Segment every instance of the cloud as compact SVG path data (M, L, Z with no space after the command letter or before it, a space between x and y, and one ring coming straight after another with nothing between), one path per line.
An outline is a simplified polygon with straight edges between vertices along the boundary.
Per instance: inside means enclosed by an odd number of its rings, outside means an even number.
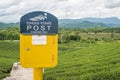
M11 6L16 5L20 2L22 1L20 0L1 0L0 3L0 9L7 8Z
M108 8L115 8L120 7L120 0L107 0L105 4L105 7Z
M20 20L20 17L27 13L35 11L43 11L48 12L54 15L60 19L61 18L76 18L93 17L111 17L113 16L120 17L120 11L117 10L120 10L119 4L120 2L119 0L110 0L112 1L108 0L76 0L78 1L72 0L29 0L31 1L25 0L1 0L0 3L0 21L5 22L16 22Z

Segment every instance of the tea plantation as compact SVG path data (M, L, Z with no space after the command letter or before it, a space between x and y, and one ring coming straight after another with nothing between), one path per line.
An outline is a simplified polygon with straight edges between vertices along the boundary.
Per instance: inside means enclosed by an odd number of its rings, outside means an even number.
M44 79L45 80L120 80L120 41L115 41L109 42L100 41L93 43L79 42L75 42L63 43L59 44L59 56L58 65L54 68L45 68ZM19 42L15 42L11 41L10 42L4 41L0 41L0 79L1 79L8 75L11 69L13 62L15 62L19 61Z
M120 80L120 42L113 42L107 43L103 42L99 42L92 44L75 42L71 43L61 44L59 46L59 62L57 67L52 69L46 69L45 72L45 80Z
M19 43L18 42L4 41L0 41L0 80L5 77L8 76L12 67L13 62L18 62L19 60Z

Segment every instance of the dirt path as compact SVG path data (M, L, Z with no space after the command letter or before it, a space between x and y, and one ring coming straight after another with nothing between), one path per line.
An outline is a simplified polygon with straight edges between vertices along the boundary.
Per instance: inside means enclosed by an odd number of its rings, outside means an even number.
M33 80L33 69L31 68L24 68L20 66L20 63L14 63L13 66L12 70L10 74L10 77L6 77L5 79L2 80Z

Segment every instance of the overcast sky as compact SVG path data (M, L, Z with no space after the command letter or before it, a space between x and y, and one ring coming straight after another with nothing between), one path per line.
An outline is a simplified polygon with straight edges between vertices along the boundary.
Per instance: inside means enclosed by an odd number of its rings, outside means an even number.
M43 11L48 12L52 14L53 14L60 19L62 18L66 18L69 19L67 18L77 19L87 17L95 17L99 18L112 17L116 17L120 18L120 0L0 0L0 22L19 22L20 18L20 17L29 12L36 11Z

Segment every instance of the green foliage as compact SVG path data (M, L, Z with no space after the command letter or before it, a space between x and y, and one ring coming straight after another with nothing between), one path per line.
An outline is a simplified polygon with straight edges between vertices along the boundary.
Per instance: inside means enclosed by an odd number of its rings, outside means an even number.
M80 38L82 38L78 35L72 35L68 36L71 38L68 39L75 41L80 41Z
M59 31L59 43L64 43L72 41L84 41L85 43L85 41L89 43L92 43L90 42L94 43L95 41L99 41L103 40L108 41L108 42L114 40L112 39L116 40L120 40L120 32L119 30L118 32L119 28L102 28L96 27L98 28L60 28Z
M80 41L81 37L79 34L77 34L69 32L66 32L59 34L59 43L65 43L71 41Z
M83 39L86 39L91 36L94 36L90 38L94 38L96 42L98 40L96 39L100 40L102 40L102 39L103 38L106 38L106 36L111 38L113 39L120 40L120 37L117 36L120 36L120 28L106 28L96 27L94 28L59 28L59 43L64 43L68 42L72 40L73 41L79 41ZM0 31L0 40L19 40L19 36L20 32L19 34L20 31L18 27L14 27L13 29L13 27L9 27L9 28L1 30ZM103 37L101 39L101 37L102 35ZM98 37L95 37L97 36L98 36ZM99 38L97 38L100 37L100 39Z
M89 43L73 42L69 43L59 44L59 60L58 64L56 68L45 69L45 80L119 80L120 78L120 67L119 69L120 63L119 64L120 60L120 50L120 43L119 41L117 42L111 42L107 43L105 42Z
M45 71L44 80L119 80L120 78L120 67L119 69L120 63L120 58L119 60L120 54L119 56L120 52L120 41L113 42L109 42L107 43L103 41L99 41L95 43L87 43L86 41L84 42L78 41L80 42L71 41L71 42L59 44L59 60L57 67L48 69L50 68L45 69ZM15 62L19 60L19 44L18 42L4 41L0 41L0 79L1 79L9 75L13 62Z
M12 67L13 62L15 62L19 61L19 43L18 42L6 41L0 41L0 80L5 77L8 76Z
M76 33L76 31L80 33L120 33L120 27L110 28L103 28L105 27L101 28L103 27L96 27L98 26L91 28L59 28L59 32L63 31L61 32L66 31L72 31L70 32L75 31Z
M45 73L44 78L46 80L119 80L120 78L120 67L119 69L120 63L120 58L119 60L120 54L119 56L120 52L120 40L120 33L119 28L112 29L110 28L66 28L60 28L59 31L59 59L58 65L56 68L50 69L45 69ZM9 29L0 30L0 39L3 40L7 40L5 41L0 41L0 79L4 78L5 76L9 75L13 62L15 62L19 60L19 42L14 41L14 39L19 39L19 28L7 28Z
M19 23L6 23L0 22L0 29L6 29L10 27L14 28L15 27L19 26Z
M0 40L19 40L19 28L18 27L12 28L11 26L11 28L0 30Z

